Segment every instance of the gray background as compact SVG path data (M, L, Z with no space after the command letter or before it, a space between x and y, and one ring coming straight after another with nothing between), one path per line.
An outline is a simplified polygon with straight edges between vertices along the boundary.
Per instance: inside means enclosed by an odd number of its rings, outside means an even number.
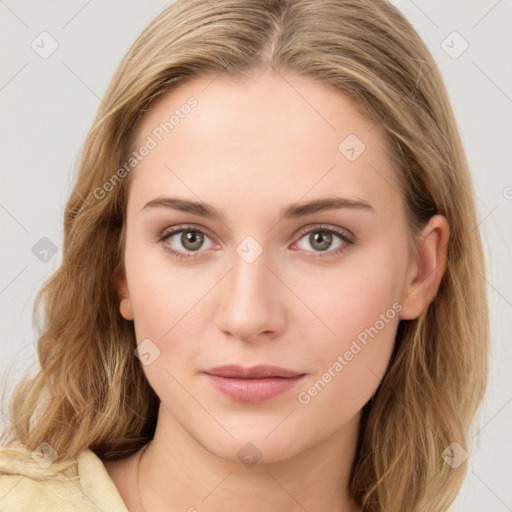
M10 382L14 382L29 365L37 359L31 312L36 291L61 263L63 211L79 152L110 78L125 52L142 29L167 3L161 0L137 1L62 0L53 2L0 0L1 32L0 122L2 153L0 204L1 248L0 302L1 308L1 336L0 376L4 376L8 365L13 367ZM480 228L484 237L488 270L487 285L491 314L492 357L489 387L470 448L470 468L461 493L452 510L488 512L512 510L512 444L510 432L512 424L511 320L512 316L511 230L512 210L512 159L510 148L512 141L512 4L511 0L446 1L394 0L428 45L444 77L454 108L476 186ZM59 44L57 50L45 60L30 46L44 30ZM458 57L466 40L470 46ZM45 237L55 246L56 253L52 255L51 247ZM5 411L1 411L0 422L5 421ZM42 246L51 250L46 254L40 251Z

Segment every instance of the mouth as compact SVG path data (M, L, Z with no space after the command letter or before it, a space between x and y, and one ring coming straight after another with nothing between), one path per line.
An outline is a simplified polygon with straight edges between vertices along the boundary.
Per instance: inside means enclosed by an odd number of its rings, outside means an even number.
M251 403L260 403L270 399L294 387L307 374L291 370L274 366L264 365L260 365L247 368L237 365L226 365L213 368L204 372L212 385L219 391L233 400L238 402Z

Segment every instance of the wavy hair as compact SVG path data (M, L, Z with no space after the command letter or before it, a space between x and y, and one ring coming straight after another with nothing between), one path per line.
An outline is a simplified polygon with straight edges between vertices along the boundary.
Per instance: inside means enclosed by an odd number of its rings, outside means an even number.
M134 453L154 436L159 402L134 354L136 343L133 324L121 317L114 279L123 269L126 206L131 173L115 173L130 157L140 119L158 97L195 77L224 75L239 79L251 78L270 66L280 74L292 73L335 88L355 101L362 115L383 128L405 202L410 236L414 239L433 214L443 214L451 229L446 268L437 295L417 319L400 321L392 358L379 388L363 409L357 450L350 479L350 492L358 505L368 512L445 511L458 493L468 467L466 462L453 469L443 460L442 453L453 441L467 448L472 422L484 395L488 370L488 318L482 243L477 224L474 189L462 143L443 80L423 40L396 7L383 0L176 0L157 15L132 45L115 71L81 151L78 171L65 211L62 264L37 293L33 313L38 330L38 372L32 377L25 375L14 389L9 404L10 422L1 436L6 441L17 439L31 450L46 441L60 454L54 466L74 458L87 447L103 459L119 459ZM108 182L112 184L107 193L97 193Z

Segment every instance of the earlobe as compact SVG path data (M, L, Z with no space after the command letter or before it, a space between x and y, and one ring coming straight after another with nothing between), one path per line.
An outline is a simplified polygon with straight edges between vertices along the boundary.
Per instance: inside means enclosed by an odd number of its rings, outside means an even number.
M124 271L120 270L116 275L114 281L114 285L118 296L120 301L119 308L120 313L124 319L129 320L133 320L133 314L130 297L128 289L126 277Z
M123 298L120 302L119 309L121 315L127 320L133 320L133 316L130 299L126 297L127 298Z
M443 275L446 267L447 253L450 230L447 219L441 215L434 215L422 232L417 247L417 259L411 262L411 271L408 275L402 298L402 310L400 314L400 319L408 320L417 318L428 306L436 296Z

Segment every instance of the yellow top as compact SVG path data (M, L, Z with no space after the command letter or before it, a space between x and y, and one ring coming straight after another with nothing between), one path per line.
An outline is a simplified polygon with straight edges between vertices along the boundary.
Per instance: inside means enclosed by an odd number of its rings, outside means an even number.
M39 457L36 452L31 452L21 445L12 445L8 446L0 446L0 512L128 512L127 508L101 460L95 453L88 449L81 452L76 460L64 463L51 462L51 458L46 459Z

